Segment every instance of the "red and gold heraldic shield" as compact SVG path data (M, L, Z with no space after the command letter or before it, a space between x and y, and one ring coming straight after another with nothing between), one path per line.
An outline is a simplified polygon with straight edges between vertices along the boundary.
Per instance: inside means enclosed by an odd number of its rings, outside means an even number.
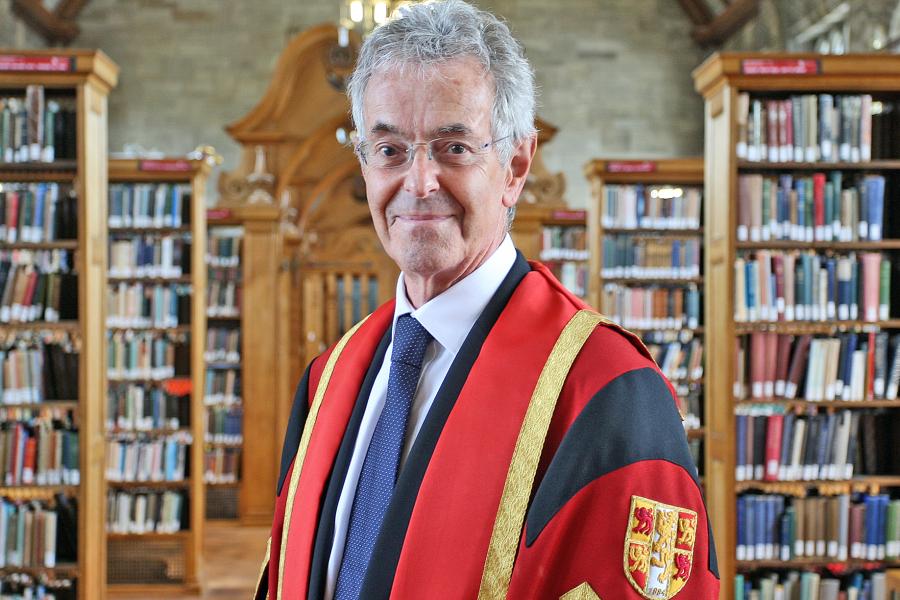
M667 600L674 597L686 585L691 573L696 530L698 520L696 512L638 496L632 496L624 547L624 567L626 576L636 591L644 598L651 600Z

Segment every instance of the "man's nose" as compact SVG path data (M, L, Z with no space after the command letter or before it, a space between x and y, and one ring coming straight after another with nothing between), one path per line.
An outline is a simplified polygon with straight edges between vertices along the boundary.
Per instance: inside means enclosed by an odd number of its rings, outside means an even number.
M439 189L437 174L440 166L429 157L429 148L424 145L417 145L412 148L411 163L408 168L404 181L404 190L418 198L423 198L427 197Z

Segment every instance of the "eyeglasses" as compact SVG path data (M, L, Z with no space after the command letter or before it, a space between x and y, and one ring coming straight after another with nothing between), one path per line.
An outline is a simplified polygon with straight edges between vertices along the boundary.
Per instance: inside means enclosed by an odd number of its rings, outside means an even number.
M490 147L505 138L480 143L463 136L437 138L426 142L410 143L404 140L392 139L359 142L356 147L356 151L365 163L375 168L394 169L409 166L418 147L425 147L428 160L433 160L444 166L455 167L469 166L478 161L481 156L488 152Z

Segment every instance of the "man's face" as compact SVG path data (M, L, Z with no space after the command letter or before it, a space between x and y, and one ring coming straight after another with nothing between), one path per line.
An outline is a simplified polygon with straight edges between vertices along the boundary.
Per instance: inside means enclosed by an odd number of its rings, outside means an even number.
M502 165L492 144L489 151L477 156L473 165L447 166L429 158L426 147L417 147L409 166L391 169L379 168L364 162L362 169L366 184L368 201L376 231L386 251L406 274L444 283L440 287L448 287L478 267L504 238L507 208L515 204L522 184L508 165ZM364 139L372 145L382 141L426 142L439 137L464 137L483 143L491 141L491 118L494 90L492 79L475 59L457 59L430 69L397 69L376 73L368 84L363 101L365 126Z

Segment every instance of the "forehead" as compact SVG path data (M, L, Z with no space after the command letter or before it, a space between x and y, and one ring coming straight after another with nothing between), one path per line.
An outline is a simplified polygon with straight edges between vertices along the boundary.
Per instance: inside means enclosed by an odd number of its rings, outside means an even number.
M435 65L409 65L389 67L375 72L368 83L363 100L363 113L368 136L390 130L410 137L430 135L450 127L464 126L474 134L490 135L494 92L493 80L480 63L473 58L451 60Z

